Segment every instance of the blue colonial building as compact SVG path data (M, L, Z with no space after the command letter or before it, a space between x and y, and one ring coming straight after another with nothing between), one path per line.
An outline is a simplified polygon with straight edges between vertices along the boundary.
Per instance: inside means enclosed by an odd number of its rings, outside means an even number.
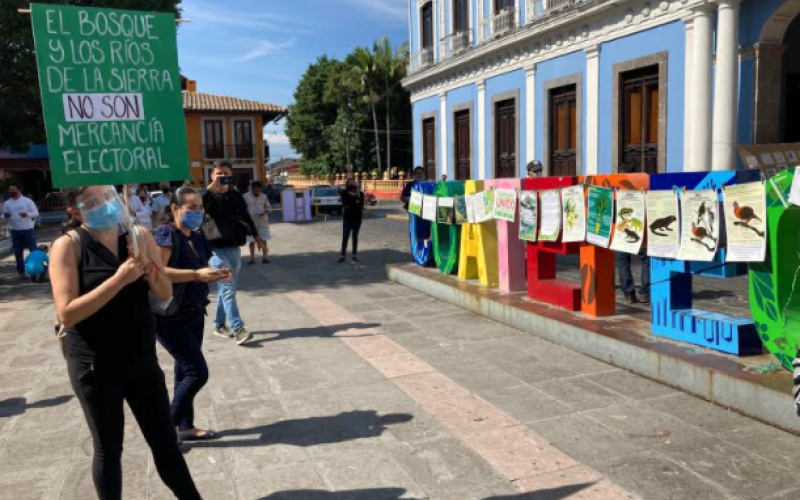
M736 143L800 142L800 0L409 0L411 67L404 84L411 91L414 114L414 164L426 166L430 180L446 173L451 180L523 177L527 161L541 160L546 175L583 175L629 172L665 173L670 172L728 170L737 167Z

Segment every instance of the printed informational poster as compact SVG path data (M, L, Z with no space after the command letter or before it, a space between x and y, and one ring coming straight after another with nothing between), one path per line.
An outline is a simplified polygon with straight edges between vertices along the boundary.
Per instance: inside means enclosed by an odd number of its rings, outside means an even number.
M455 221L455 199L451 197L440 197L437 201L437 222L450 225L453 225Z
M471 224L475 224L475 205L477 198L475 194L470 194L465 196L465 201L467 213L467 222Z
M432 195L424 195L423 199L421 217L425 220L433 222L436 222L437 210L437 197Z
M648 255L652 257L674 259L678 258L680 243L679 201L677 193L673 190L667 191L649 191L646 195L646 218L648 226Z
M790 192L789 203L800 206L800 167L795 168L795 173L792 184Z
M766 251L767 211L765 186L759 182L729 186L723 188L723 205L725 213L727 240L727 247L726 262L761 262L765 261Z
M684 191L681 195L681 239L679 255L679 260L709 262L713 260L717 251L719 239L720 218L718 196L716 190L702 190L698 191Z
M477 194L473 205L476 223L483 223L492 220L493 207L492 190L487 190Z
M592 244L604 248L608 248L610 242L613 222L614 204L614 194L613 189L596 186L590 186L588 189L587 241Z
M62 188L95 185L116 185L189 179L189 158L177 48L175 14L43 4L33 3L31 13L45 127L48 140L49 158L53 186Z
M417 216L421 216L422 211L423 197L423 193L416 190L412 190L409 202L409 213Z
M459 225L466 224L468 221L468 216L466 200L465 196L457 196L455 199L455 223Z
M615 231L611 249L617 252L636 254L640 252L645 238L646 216L646 196L643 191L629 190L617 190L617 196L615 226Z
M508 189L494 189L494 200L493 215L495 219L511 222L515 222L517 195L516 190Z
M545 190L540 192L540 200L541 224L539 241L554 242L558 240L561 229L562 216L561 211L562 204L561 199L561 195L559 190Z
M520 216L519 239L524 241L537 242L538 205L537 191L521 191L519 195Z
M562 242L566 243L575 242L583 242L586 238L586 212L584 198L584 185L577 185L561 189L562 207L562 221L563 229Z

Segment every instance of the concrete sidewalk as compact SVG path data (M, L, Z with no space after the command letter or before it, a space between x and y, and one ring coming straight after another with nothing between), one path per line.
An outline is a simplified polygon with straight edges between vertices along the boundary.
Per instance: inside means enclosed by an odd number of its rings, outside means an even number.
M211 371L211 381L196 400L197 425L222 431L222 440L186 446L186 458L206 500L393 500L397 499L508 500L610 500L628 498L643 500L790 499L800 495L800 481L793 472L800 457L800 438L386 281L385 264L409 261L406 247L380 231L399 221L374 219L364 222L360 264L336 264L340 222L305 225L273 224L272 265L244 266L240 297L243 316L257 339L246 348L206 333L206 349ZM52 335L52 307L47 286L1 280L0 290L0 499L94 499L90 471L91 442ZM173 498L158 478L136 424L128 414L125 460L125 499L136 500ZM0 277L10 277L14 267L0 262ZM172 360L162 353L162 362L168 373Z

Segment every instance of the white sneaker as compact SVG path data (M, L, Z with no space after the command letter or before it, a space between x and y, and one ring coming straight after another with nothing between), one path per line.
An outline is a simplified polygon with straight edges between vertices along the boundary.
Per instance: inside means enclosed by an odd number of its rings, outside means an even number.
M230 338L234 336L234 335L226 325L221 325L223 326L219 326L215 327L214 332L215 335L225 338Z
M253 339L253 334L247 331L244 327L240 327L235 331L236 341L237 345L243 345Z

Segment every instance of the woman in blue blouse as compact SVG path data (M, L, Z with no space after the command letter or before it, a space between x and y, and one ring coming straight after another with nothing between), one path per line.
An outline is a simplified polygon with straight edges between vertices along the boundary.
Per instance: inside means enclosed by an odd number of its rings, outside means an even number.
M157 316L157 337L162 346L175 358L174 377L174 393L171 409L173 424L177 427L181 441L206 440L219 437L214 431L195 428L193 404L195 397L208 380L209 372L202 350L203 334L209 291L208 283L229 279L229 271L210 268L209 263L212 253L206 238L199 230L203 222L204 214L202 199L195 189L183 187L174 192L168 214L167 223L159 227L154 234L156 242L160 249L163 262L167 263L166 271L174 285L184 284L178 311L172 316Z

